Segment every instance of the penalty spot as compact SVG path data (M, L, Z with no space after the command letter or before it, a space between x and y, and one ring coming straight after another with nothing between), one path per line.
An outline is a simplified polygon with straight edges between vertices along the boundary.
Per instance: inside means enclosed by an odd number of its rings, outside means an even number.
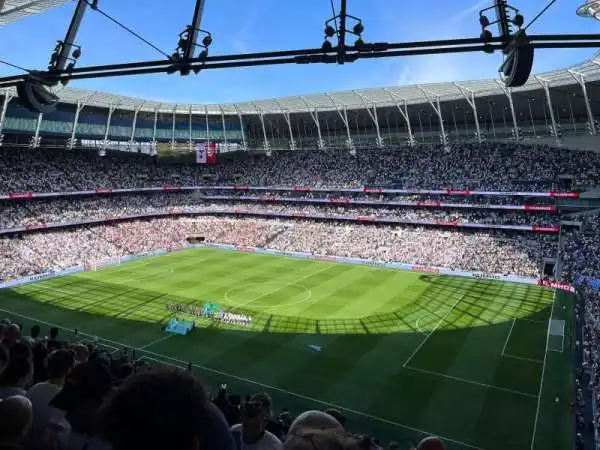
M323 351L322 350L322 346L319 345L309 344L308 347L309 348L314 351L319 352Z

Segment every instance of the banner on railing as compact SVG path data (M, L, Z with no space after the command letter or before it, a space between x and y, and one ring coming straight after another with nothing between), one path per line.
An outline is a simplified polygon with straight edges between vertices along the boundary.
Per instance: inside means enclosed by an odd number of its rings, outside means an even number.
M34 194L31 192L26 192L24 193L9 193L8 196L9 199L29 199L33 198L36 194Z
M114 221L122 221L155 217L165 217L189 215L201 216L206 215L234 215L258 217L291 218L306 218L316 220L324 220L366 223L378 223L390 225L441 226L445 227L460 228L493 229L529 231L541 233L559 234L560 226L501 225L477 223L469 223L453 221L432 221L402 220L393 218L372 216L357 216L314 214L302 212L254 212L238 208L232 209L185 209L137 215L130 215L118 217L108 217L101 219L50 224L35 226L36 230L41 228L50 229L69 227L83 225L99 224ZM0 229L0 234L12 234L32 230L25 227Z
M552 280L546 279L542 279L538 280L538 285L547 287L561 290L571 292L571 293L575 292L575 288L572 286L566 283L558 282Z
M252 186L245 184L235 184L233 185L206 185L184 186L171 186L140 188L98 189L82 191L40 193L25 192L21 193L11 193L0 195L0 199L26 199L37 198L77 196L85 195L133 192L158 192L162 190L201 191L229 190L250 191L296 192L348 193L390 194L409 195L436 195L466 197L474 196L516 197L549 198L561 198L578 199L580 195L578 192L544 192L478 191L445 189L441 190L392 189L377 187L349 188L332 188L301 186Z
M57 277L69 275L80 272L84 271L84 265L80 265L58 271L50 271L40 274L32 275L19 278L3 282L0 283L0 289L21 286L27 284Z

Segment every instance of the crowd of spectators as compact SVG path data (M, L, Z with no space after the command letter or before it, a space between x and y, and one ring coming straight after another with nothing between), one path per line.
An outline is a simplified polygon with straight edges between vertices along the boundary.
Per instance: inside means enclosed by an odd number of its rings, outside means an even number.
M582 334L576 342L576 350L582 353L581 369L576 369L576 387L575 410L577 414L578 439L582 440L587 422L586 418L596 413L592 419L596 428L600 429L600 291L596 290L585 284L579 284L578 289L578 294L581 300L582 308L576 305L576 327L582 327Z
M408 263L534 277L538 276L543 258L556 255L556 237L540 235L512 235L501 232L464 233L423 227L393 227L290 220L223 218L203 216L196 218L164 218L145 221L134 221L54 231L24 233L20 238L9 237L0 239L0 273L4 279L57 270L82 264L91 265L104 260L161 249L178 249L185 245L189 236L201 235L207 242L242 246L266 247L282 251L300 251L332 256L357 257L383 261Z
M192 449L215 450L300 450L320 448L331 450L384 450L381 442L367 435L347 430L346 416L337 409L298 411L293 414L285 408L275 417L272 398L266 393L255 393L242 396L228 391L225 384L215 391L194 376L191 363L187 370L154 363L149 364L131 352L118 350L111 353L102 349L97 340L69 342L61 337L58 327L50 329L49 337L41 337L42 328L37 324L32 326L29 335L24 336L22 326L3 318L0 322L0 448L15 450L187 450ZM417 446L417 450L444 450L444 445L439 438L425 437ZM390 442L387 448L398 449L398 442Z
M562 278L568 282L574 282L578 276L591 277L589 278L600 279L600 215L589 215L579 218L582 222L582 230L571 230L563 233L562 264Z
M558 221L557 213L483 209L458 209L415 207L396 207L383 204L374 206L321 203L286 203L267 201L220 201L189 193L158 193L151 195L124 195L98 196L83 198L13 201L0 202L0 229L23 227L45 224L62 224L75 221L98 220L135 215L222 211L230 211L239 210L252 213L294 213L317 215L375 216L397 220L410 221L452 221L474 223L512 225L556 225Z
M599 285L592 280L600 280L600 215L583 216L582 231L569 231L563 234L562 263L562 274L565 281L576 284L578 293L579 301L575 311L576 327L582 327L582 334L576 343L576 350L582 352L582 371L576 372L576 389L575 408L577 415L577 439L580 446L585 442L585 432L587 424L586 415L596 413L593 419L595 427L600 430L600 294Z
M450 148L430 147L358 150L355 156L346 151L277 151L271 155L246 153L231 155L220 155L217 165L169 164L147 155L110 151L105 157L88 150L53 150L35 151L2 147L0 154L0 193L70 191L104 188L130 188L181 184L188 185L209 184L294 185L342 187L356 187L393 184L406 189L461 189L503 191L544 191L569 189L595 184L600 164L599 153L564 150L541 146L489 143L481 145L463 145ZM572 186L562 185L558 177L571 177Z

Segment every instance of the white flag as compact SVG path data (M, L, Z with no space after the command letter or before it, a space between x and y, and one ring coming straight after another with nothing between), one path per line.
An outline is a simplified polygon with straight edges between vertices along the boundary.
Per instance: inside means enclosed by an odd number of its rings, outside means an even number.
M206 144L204 143L198 143L196 146L196 163L199 164L206 164L207 162L207 151Z

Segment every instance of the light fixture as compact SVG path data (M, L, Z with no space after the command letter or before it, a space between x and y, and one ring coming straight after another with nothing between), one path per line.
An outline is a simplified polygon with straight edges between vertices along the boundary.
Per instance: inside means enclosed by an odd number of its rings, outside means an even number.
M600 0L587 0L585 4L581 5L576 11L577 15L581 17L588 18L592 18L600 21Z

